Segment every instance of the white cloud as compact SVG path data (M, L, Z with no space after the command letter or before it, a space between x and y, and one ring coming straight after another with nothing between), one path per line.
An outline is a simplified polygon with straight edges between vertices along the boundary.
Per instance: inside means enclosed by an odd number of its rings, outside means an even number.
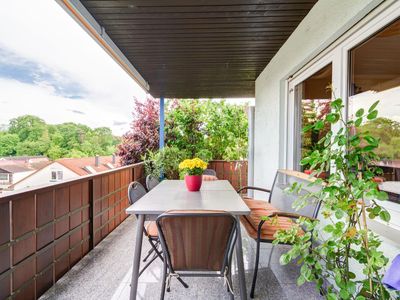
M13 0L0 3L0 48L4 49L22 60L20 64L31 62L37 65L38 72L45 71L60 82L75 83L84 89L85 99L74 100L57 95L52 84L45 81L41 81L31 84L24 84L5 79L0 81L0 123L6 123L10 118L27 113L35 114L49 122L58 123L70 121L83 123L92 126L108 126L112 128L114 133L119 134L129 129L129 125L113 125L130 121L133 107L133 95L143 100L146 94L78 24L53 0L42 0L38 1L24 0ZM72 110L85 112L85 115L72 112Z
M111 104L107 104L97 105L95 100L89 98L76 100L59 96L54 93L53 88L45 85L35 85L24 83L14 80L0 78L0 96L1 118L0 125L4 125L3 116L8 116L6 120L26 114L31 114L41 117L49 123L54 124L65 122L73 122L85 124L91 127L100 127L104 126L112 128L115 134L122 134L128 129L131 118L130 112L123 114L114 111Z

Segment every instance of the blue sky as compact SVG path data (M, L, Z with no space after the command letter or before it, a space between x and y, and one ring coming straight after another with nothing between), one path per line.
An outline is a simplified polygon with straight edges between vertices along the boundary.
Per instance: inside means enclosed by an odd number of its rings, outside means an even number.
M49 123L78 122L93 127L106 126L111 128L115 134L120 135L129 129L133 107L133 97L145 100L147 95L72 18L53 0L42 0L38 1L24 0L13 0L0 3L0 126L8 123L9 119L26 114L31 114L39 116Z

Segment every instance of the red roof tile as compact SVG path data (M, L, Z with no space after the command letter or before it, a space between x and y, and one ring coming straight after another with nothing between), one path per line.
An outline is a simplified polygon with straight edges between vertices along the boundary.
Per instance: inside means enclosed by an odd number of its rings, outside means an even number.
M110 164L116 168L121 166L118 158L116 158L116 163L112 165L112 156L99 156L99 165L95 167L95 157L75 158L65 158L59 159L55 161L79 175L81 176L93 174L84 168L86 167L90 167L98 172L106 171L112 169L106 164Z

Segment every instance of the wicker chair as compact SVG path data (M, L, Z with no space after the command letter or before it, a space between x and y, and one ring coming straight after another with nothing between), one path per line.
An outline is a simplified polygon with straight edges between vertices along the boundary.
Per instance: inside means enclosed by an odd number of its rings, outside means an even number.
M233 249L236 239L236 219L230 213L219 211L170 211L159 216L156 221L160 236L164 259L163 276L161 295L160 299L164 299L165 289L169 292L171 279L187 276L194 277L224 277L226 286L232 300L233 296L231 273L231 264Z

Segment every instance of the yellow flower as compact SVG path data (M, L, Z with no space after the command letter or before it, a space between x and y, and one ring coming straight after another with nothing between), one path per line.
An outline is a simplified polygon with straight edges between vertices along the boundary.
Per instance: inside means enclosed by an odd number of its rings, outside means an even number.
M207 163L202 160L198 158L195 158L191 159L186 159L179 164L179 169L188 169L192 170L196 168L205 169L207 168Z

